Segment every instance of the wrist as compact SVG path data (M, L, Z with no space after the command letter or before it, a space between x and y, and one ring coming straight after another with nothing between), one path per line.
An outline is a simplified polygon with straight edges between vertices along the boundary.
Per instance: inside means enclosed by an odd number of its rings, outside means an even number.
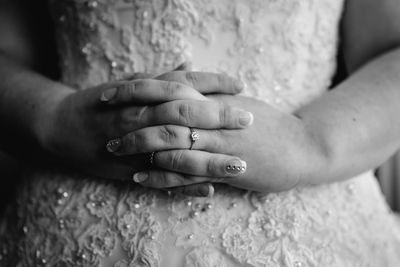
M301 176L299 185L315 185L324 183L331 182L329 179L332 167L330 156L329 148L326 143L326 141L317 130L310 125L304 120L300 119L302 129L303 137L303 144L300 148L301 152L300 151L302 166Z
M54 137L57 134L55 130L58 126L57 127L57 122L61 108L62 104L68 96L74 93L75 91L69 88L63 86L60 88L45 91L41 95L41 99L39 107L37 111L33 117L32 126L32 131L38 145L45 151L53 151L51 149Z

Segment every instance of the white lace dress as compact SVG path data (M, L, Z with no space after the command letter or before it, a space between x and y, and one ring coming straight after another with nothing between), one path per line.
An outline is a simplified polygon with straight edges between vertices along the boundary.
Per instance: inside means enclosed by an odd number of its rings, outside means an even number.
M340 183L297 189L277 194L263 194L219 186L213 198L186 198L146 189L129 182L116 182L86 178L81 175L38 169L27 172L24 184L19 192L16 218L8 217L1 229L0 266L46 266L183 267L237 267L285 266L292 267L321 266L400 266L400 229L384 200L374 177L370 172ZM64 82L78 89L82 89L117 78L123 73L140 71L159 73L172 69L186 60L191 60L197 70L226 72L249 84L245 94L259 98L284 111L290 112L326 92L334 72L338 38L338 26L343 7L343 0L65 0L51 0L50 4L57 26L57 34Z

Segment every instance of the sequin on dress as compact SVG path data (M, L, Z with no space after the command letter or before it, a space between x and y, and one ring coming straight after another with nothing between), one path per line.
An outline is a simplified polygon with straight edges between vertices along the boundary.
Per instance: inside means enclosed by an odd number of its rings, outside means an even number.
M326 185L295 189L288 192L265 194L218 186L214 197L205 199L183 197L143 188L127 183L93 179L80 175L40 169L28 171L17 198L16 217L8 216L1 225L0 266L46 266L181 267L256 267L273 266L298 267L321 266L400 266L400 230L383 197L371 172L343 182ZM61 58L63 81L79 90L118 78L126 72L143 72L160 73L171 70L185 61L192 61L195 69L229 73L248 84L245 94L263 100L283 111L290 112L326 92L334 72L338 40L338 26L344 4L341 0L48 0L57 28L57 39Z

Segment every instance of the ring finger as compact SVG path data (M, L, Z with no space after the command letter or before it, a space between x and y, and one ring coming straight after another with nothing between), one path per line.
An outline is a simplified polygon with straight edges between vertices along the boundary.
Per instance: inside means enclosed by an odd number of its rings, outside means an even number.
M139 153L147 153L155 151L178 149L187 149L204 150L213 152L219 148L224 142L218 130L204 130L196 129L190 130L189 127L173 125L163 125L144 128L128 133L120 139L111 140L108 144L115 144L118 146L113 146L107 145L108 150L116 155L131 155ZM197 134L198 138L193 137Z

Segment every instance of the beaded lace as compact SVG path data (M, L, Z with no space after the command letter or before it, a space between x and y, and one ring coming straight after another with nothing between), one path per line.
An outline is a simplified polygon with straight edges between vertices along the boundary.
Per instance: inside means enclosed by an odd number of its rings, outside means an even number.
M264 194L239 190L225 186L217 186L214 197L205 199L181 197L127 183L92 179L59 171L33 170L26 173L25 182L18 195L18 202L13 209L17 214L6 218L1 225L0 265L9 266L76 266L153 267L186 266L190 267L281 266L295 267L318 266L396 266L400 261L400 235L399 228L389 210L371 173L367 173L345 182L298 189L276 194ZM261 99L282 110L289 112L311 101L327 90L334 72L338 37L338 26L343 4L342 0L83 0L49 0L56 25L64 82L79 90L115 79L127 72L143 72L159 73L173 69L184 61L192 61L195 69L230 73L248 84L245 94Z

